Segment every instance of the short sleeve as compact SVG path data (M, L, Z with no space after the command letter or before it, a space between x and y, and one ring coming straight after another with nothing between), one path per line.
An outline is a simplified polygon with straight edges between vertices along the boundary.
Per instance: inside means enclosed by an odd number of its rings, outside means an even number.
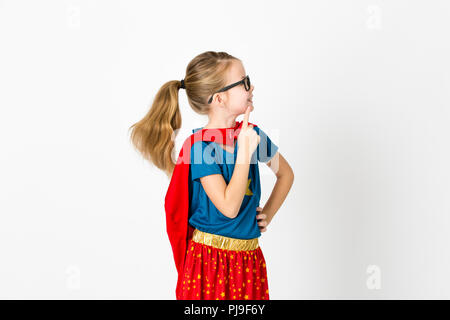
M256 151L257 155L257 160L264 163L270 161L270 160L277 152L279 148L268 136L263 130L258 127L254 127L255 131L256 130L260 137L260 143L259 143Z
M201 141L194 143L191 148L191 159L190 164L191 178L193 181L200 178L208 175L217 174L222 174L222 171L219 165L216 161L215 154L215 149L211 148L213 144L209 144L203 141Z

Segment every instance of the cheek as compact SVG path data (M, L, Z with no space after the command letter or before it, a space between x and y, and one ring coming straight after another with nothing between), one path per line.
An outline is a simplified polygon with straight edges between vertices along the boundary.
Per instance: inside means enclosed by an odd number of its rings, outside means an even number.
M245 113L246 110L248 105L246 100L245 102L244 100L244 102L239 103L234 106L234 113L239 114Z
M230 99L230 111L235 114L244 114L247 108L250 104L247 99L247 96L245 95L237 95L239 96L235 96Z

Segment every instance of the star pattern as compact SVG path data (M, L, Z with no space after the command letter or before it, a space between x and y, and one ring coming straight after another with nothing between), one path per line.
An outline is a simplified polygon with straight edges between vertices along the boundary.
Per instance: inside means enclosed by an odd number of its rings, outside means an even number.
M199 300L269 300L269 295L266 266L264 256L259 246L256 250L244 251L240 251L224 250L189 240L183 276L181 295L180 299ZM194 285L192 280L197 280Z
M250 195L254 195L253 194L249 187L251 182L251 178L249 178L247 184L247 189L245 195L252 196Z

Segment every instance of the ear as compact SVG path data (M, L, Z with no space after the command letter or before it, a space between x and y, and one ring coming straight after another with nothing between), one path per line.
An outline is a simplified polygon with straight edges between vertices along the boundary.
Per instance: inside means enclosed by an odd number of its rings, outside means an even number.
M221 98L219 94L217 93L216 92L213 96L213 98L211 102L211 104L215 102L219 103L221 102Z
M218 93L217 95L217 99L218 103L223 103L224 101L222 94L224 93Z

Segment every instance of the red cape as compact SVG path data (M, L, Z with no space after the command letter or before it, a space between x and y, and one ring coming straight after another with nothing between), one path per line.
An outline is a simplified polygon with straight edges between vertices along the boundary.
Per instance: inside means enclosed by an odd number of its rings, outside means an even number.
M177 160L165 198L166 223L168 236L172 247L175 263L178 273L178 278L176 290L176 298L180 299L182 272L183 272L188 240L192 238L194 228L188 224L190 199L189 187L190 152L193 144L198 141L214 141L222 144L233 145L239 134L242 122L236 122L235 127L225 128L203 129L199 130L186 139L180 152ZM255 124L248 122L248 124L257 127Z

